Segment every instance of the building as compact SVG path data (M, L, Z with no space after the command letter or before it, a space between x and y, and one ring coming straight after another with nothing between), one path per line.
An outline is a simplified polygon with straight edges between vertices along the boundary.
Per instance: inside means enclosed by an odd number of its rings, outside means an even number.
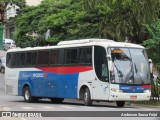
M15 23L14 19L17 14L16 15L16 10L19 9L20 9L17 5L10 3L9 3L6 8L5 19L5 21L3 33L3 38L8 38L13 39L14 33L15 29L16 31Z
M20 9L17 5L10 3L7 5L6 12L5 23L3 27L3 38L5 38L14 39L14 35L16 30L15 19L14 19L17 14L16 15L16 10L19 9ZM26 5L33 6L39 5L40 4L42 0L26 0Z
M41 3L42 0L26 0L26 4L32 6L32 5L35 6Z

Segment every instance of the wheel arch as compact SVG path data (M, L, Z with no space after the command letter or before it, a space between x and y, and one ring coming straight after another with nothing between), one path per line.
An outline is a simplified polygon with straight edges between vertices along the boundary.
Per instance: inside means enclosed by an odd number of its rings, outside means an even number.
M22 88L22 97L24 94L24 90L26 87L30 87L29 88L32 95L32 91L31 86L29 83L25 83Z
M80 87L79 92L79 97L78 97L81 101L83 99L84 93L86 88L88 88L90 92L91 96L91 100L92 98L92 91L91 86L87 84L84 84Z

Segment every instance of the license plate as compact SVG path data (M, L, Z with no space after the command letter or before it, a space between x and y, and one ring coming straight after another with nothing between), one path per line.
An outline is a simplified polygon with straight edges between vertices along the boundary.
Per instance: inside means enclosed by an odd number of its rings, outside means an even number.
M137 99L137 96L130 96L130 99Z

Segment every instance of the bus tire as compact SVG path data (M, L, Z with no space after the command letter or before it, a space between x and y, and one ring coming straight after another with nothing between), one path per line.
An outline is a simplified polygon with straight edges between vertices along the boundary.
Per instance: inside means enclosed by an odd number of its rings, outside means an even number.
M25 102L26 102L30 103L33 102L34 99L31 95L31 93L29 87L28 86L24 88L23 93L24 98Z
M86 88L84 93L83 98L85 106L91 106L92 104L92 102L90 92L88 88Z
M125 101L116 101L117 107L124 107L125 103Z
M51 98L51 102L54 103L62 103L64 100L64 98Z
M5 73L5 68L3 67L1 67L1 73Z

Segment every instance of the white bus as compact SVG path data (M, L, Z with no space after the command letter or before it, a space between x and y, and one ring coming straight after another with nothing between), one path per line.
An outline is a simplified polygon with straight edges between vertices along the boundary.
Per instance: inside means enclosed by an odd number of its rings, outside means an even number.
M85 105L91 105L93 101L115 101L118 107L122 107L125 105L125 101L146 101L150 99L151 93L151 87L150 68L149 61L146 54L144 47L134 44L129 43L115 42L111 40L103 39L82 39L84 40L62 41L56 46L39 47L19 49L12 49L7 52L6 65L5 82L6 94L10 94L14 95L23 96L26 102L34 102L39 99L44 98L49 98L53 102L61 103L65 98L73 98L83 100Z

